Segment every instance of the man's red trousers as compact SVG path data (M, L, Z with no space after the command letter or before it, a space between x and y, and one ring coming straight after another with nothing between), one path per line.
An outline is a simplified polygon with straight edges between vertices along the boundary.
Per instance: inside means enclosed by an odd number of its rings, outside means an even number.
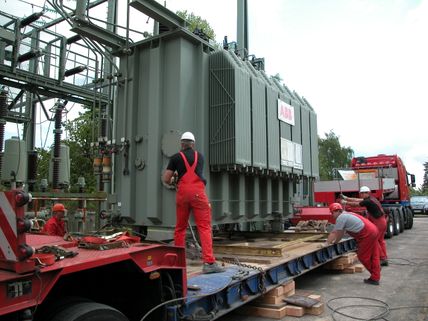
M376 226L367 219L357 214L352 214L363 220L364 228L360 232L356 233L347 232L354 237L357 243L357 256L360 261L371 274L371 279L376 281L380 281L380 261L378 239L378 230Z
M377 228L379 232L378 235L378 241L380 253L380 259L383 260L387 260L387 254L386 243L384 238L387 227L387 219L386 215L384 215L378 218L375 218L369 214L368 218Z
M212 239L211 216L211 208L205 190L205 185L195 172L198 158L195 151L195 158L191 167L183 153L180 153L184 161L186 168L186 173L180 179L176 196L176 222L174 238L175 245L180 246L185 246L185 238L190 212L192 210L199 235L202 249L202 259L204 263L211 263L215 262L215 258L213 254Z

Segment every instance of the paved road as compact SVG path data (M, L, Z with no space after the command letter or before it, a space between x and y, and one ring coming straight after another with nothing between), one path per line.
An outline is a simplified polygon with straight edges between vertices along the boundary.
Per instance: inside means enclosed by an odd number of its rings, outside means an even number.
M390 265L382 269L381 286L368 285L363 283L363 279L369 276L368 272L349 274L340 274L326 271L320 268L301 276L296 279L296 289L312 291L322 295L324 302L337 298L346 296L379 299L389 306L389 313L381 320L394 321L428 321L428 216L415 218L413 230L406 230L400 235L387 240L388 252L390 259ZM355 318L345 317L337 314L333 315L331 310L326 307L325 311L321 316L287 317L281 320L300 321L327 321L370 320L375 316L387 310L383 308L364 307L341 310L341 311ZM341 299L330 302L334 308L355 304L362 305L379 305L380 303L366 300L352 299ZM239 315L231 313L217 320L222 321L266 321L271 319ZM422 305L426 308L409 308Z

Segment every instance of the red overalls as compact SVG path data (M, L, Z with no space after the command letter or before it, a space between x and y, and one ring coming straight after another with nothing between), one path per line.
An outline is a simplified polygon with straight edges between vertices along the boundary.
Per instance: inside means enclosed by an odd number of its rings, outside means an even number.
M359 215L353 213L349 213L355 216L362 220L364 224L364 228L360 232L356 233L351 232L347 231L357 242L357 256L360 261L371 274L370 278L373 280L378 281L380 280L380 267L379 248L377 240L378 236L378 230L376 226L367 219Z
M176 195L176 222L174 238L176 246L185 246L185 237L191 208L192 209L195 221L201 242L202 252L202 259L204 263L211 263L215 262L215 258L213 254L211 228L211 207L205 192L205 187L204 183L195 172L198 160L198 154L195 150L194 163L190 166L184 154L180 152L186 168L186 173L180 178Z
M387 256L386 243L384 239L385 234L387 227L387 218L385 214L381 205L377 199L371 196L370 199L373 202L377 205L379 209L384 215L378 218L373 217L369 212L368 215L368 219L377 227L379 232L378 235L378 242L380 249L380 259L383 260L387 260Z
M54 236L64 236L65 234L65 225L63 220L60 220L55 216L49 219L43 227L42 232L43 233Z

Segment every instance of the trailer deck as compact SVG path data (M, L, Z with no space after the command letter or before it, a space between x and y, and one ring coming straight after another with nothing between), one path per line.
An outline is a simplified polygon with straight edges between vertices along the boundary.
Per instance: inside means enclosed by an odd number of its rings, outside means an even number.
M147 243L137 243L124 248L114 248L103 250L97 250L77 247L75 243L66 241L59 237L27 234L27 243L36 248L44 246L59 246L68 250L78 252L76 256L59 260L51 265L38 267L38 272L21 274L0 269L0 286L4 288L0 297L0 315L6 314L36 306L44 301L61 278L86 270L91 270L121 262L129 262L145 273L174 269L181 273L184 284L182 294L186 297L182 305L171 305L167 307L167 321L176 321L183 318L191 320L207 316L214 320L258 297L266 292L339 256L355 249L357 243L352 239L346 239L337 244L321 249L320 244L325 241L326 233L242 233L230 239L224 237L216 238L214 246L216 258L226 267L226 272L214 274L201 274L201 261L184 261L184 249L172 246Z
M255 299L270 290L284 283L332 260L339 256L356 249L356 242L353 238L344 239L339 243L320 249L320 244L325 241L326 233L278 233L273 234L253 233L246 233L243 240L231 242L227 244L223 241L220 245L215 242L214 247L217 259L224 262L226 269L225 273L209 274L201 274L201 263L188 262L187 266L188 280L188 297L180 312L186 319L196 319L209 315L212 321ZM266 253L269 246L274 249L281 249L282 255L277 257L277 251ZM177 316L178 312L176 307L170 307L170 315ZM278 240L287 240L280 244ZM252 254L246 256L245 251ZM173 317L169 320L177 320Z

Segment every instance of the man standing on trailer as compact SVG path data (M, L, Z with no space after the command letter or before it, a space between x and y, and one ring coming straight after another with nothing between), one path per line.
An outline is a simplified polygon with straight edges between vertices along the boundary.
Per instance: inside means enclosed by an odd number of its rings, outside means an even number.
M369 279L364 279L365 283L373 285L379 285L380 277L380 268L379 247L377 241L378 230L376 226L363 216L354 213L344 212L341 204L337 203L332 203L329 207L331 213L336 221L333 231L328 235L326 243L322 246L327 246L331 244L338 243L346 232L352 236L357 241L357 255L359 260L371 274Z
M63 237L66 233L65 228L64 218L65 214L65 207L64 205L60 203L56 203L52 208L52 216L46 223L43 227L42 232L42 233L47 234L53 236L59 236Z
M368 214L368 219L377 227L379 231L378 236L378 241L380 249L380 254L381 266L388 266L387 252L386 247L386 243L384 239L385 234L387 227L387 217L384 212L382 206L378 200L370 194L371 191L369 187L365 186L361 186L360 190L360 194L361 198L352 198L342 195L342 205L347 205L353 207L366 207Z
M205 189L206 181L203 176L204 159L202 154L194 150L195 140L194 135L190 132L185 132L181 137L181 151L172 156L163 177L163 181L167 184L172 184L175 180L174 172L178 172L178 177L176 199L176 223L174 237L175 246L185 246L185 240L190 212L192 210L201 242L203 266L202 273L213 273L224 272L224 269L217 264L213 253L212 240L211 215L211 207L206 194Z

